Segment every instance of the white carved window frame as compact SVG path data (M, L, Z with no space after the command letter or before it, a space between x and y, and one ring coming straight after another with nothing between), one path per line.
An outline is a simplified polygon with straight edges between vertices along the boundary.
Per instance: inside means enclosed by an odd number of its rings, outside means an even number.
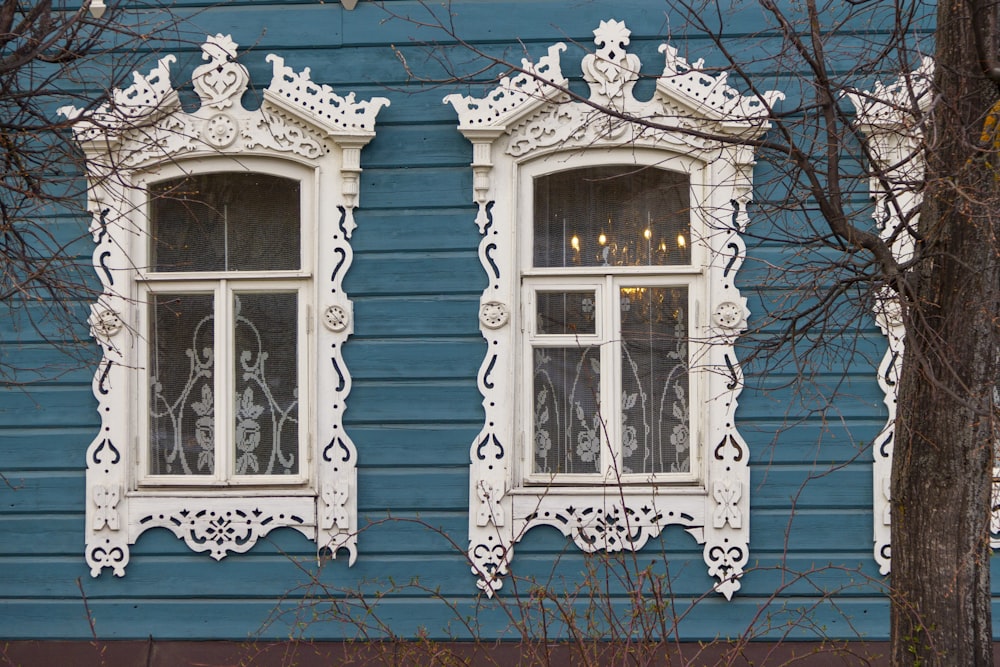
M476 222L483 237L478 252L489 282L481 297L480 326L488 348L477 379L486 415L484 427L471 446L469 558L479 588L491 597L501 586L513 557L514 544L530 529L541 524L556 527L586 552L638 550L670 524L682 525L703 547L704 559L717 591L729 599L738 588L749 554L749 451L737 429L734 417L743 377L732 346L750 314L734 280L746 252L740 235L748 223L747 206L751 199L754 150L749 144L767 129L770 105L782 95L773 91L761 97L741 95L727 84L727 76L703 72L701 61L689 65L669 44L660 46L666 63L651 101L639 101L631 95L641 67L637 55L627 53L630 32L623 23L609 19L594 30L596 50L582 59L584 77L590 87L589 103L572 99L561 71L560 54L567 46L555 43L537 63L524 60L520 75L505 79L483 98L454 95L445 98L459 114L459 129L473 145L473 197L478 206ZM625 163L679 168L704 181L695 191L692 237L699 223L705 258L701 271L703 301L693 326L708 348L697 369L703 403L691 410L703 414L702 436L697 444L701 462L698 480L687 484L625 484L531 487L524 484L516 463L523 433L515 407L525 389L518 365L522 338L518 249L531 218L525 219L524 190L529 175L581 165ZM661 128L630 122L629 118L649 119Z
M388 99L357 100L310 81L308 68L297 73L274 54L267 56L274 73L259 109L245 109L241 100L249 84L248 70L237 62L237 45L228 35L209 36L202 47L204 64L195 69L191 78L202 105L196 112L184 112L168 71L176 57L168 54L146 76L136 71L133 86L113 91L110 101L92 112L69 107L59 110L74 121L74 135L87 160L94 266L103 291L91 310L90 327L103 352L92 384L101 419L101 430L87 450L86 495L86 559L95 578L106 568L123 577L133 543L149 528L166 527L195 551L208 552L215 559L246 551L275 528L293 527L335 557L339 549L347 550L352 565L357 555L356 450L342 423L351 381L341 350L353 329L353 307L341 284L354 256L350 243L358 197L361 149L374 137L375 118ZM290 483L268 481L251 486L225 485L217 489L187 484L142 484L139 452L147 448L142 385L148 381L142 327L142 260L147 242L146 186L176 176L224 171L260 173L294 178L301 183L303 264L296 279L305 296L306 350L298 350L310 372L300 379L307 396L300 420L309 433L300 472Z
M933 79L934 63L933 58L925 57L918 69L902 76L888 86L877 82L873 90L848 94L857 112L856 127L866 138L869 154L878 174L871 177L869 187L875 210L873 216L882 238L889 242L897 261L906 262L913 256L915 237L904 224L915 230L919 222L917 214L903 221L921 202L919 188L924 176L921 116L928 109L932 99L930 85ZM887 349L878 368L878 380L888 412L885 425L873 443L873 525L874 557L883 576L891 573L891 471L897 409L897 393L905 346L905 329L898 297L887 289L875 304L875 321L887 339ZM991 507L990 544L993 549L1000 549L1000 467L995 467ZM915 105L921 114L914 114Z

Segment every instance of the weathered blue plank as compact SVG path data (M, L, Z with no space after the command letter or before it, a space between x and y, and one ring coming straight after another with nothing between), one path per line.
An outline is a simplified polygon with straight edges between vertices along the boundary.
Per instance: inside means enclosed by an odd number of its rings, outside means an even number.
M351 426L348 433L358 448L361 464L366 468L386 467L396 468L405 460L407 467L424 466L463 466L469 463L469 448L483 426L480 422L471 421L467 424L415 424Z
M478 312L479 308L479 292L471 294L445 295L402 295L390 294L377 297L366 297L355 300L355 338L398 336L396 337L474 335L479 332ZM485 286L485 276L482 281Z
M36 428L26 427L13 429L0 427L0 474L9 474L16 471L80 469L85 463L85 452L97 431L97 427L48 428L46 424L39 424Z
M408 380L431 379L462 379L474 378L482 361L484 346L481 340L448 339L429 341L403 341L399 340L383 341L352 341L350 345L345 347L345 359L355 379L391 379Z
M447 383L442 381L430 382L417 382L409 384L365 381L355 382L349 399L345 421L349 428L353 424L382 424L423 422L428 423L467 423L477 419L482 420L481 397L473 381L463 384Z
M0 425L22 427L38 424L47 427L73 427L97 424L97 406L89 383L85 385L54 386L30 389L8 388L0 388Z

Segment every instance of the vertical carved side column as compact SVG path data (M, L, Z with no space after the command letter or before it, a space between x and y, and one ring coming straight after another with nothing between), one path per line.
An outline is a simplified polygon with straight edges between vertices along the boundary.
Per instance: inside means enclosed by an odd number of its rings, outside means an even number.
M357 522L356 511L357 475L356 470L357 450L343 425L347 397L351 391L352 380L343 356L343 346L354 331L353 303L343 288L343 280L353 261L353 249L349 240L357 226L352 213L359 199L360 151L369 138L354 140L339 138L341 153L339 202L335 209L328 211L320 226L320 252L319 279L327 282L320 289L318 338L320 354L330 356L330 366L322 364L326 371L320 374L318 399L324 432L321 436L317 504L317 542L320 551L327 550L334 558L340 548L348 551L350 565L355 562L357 555Z
M497 204L492 152L501 131L474 131L468 135L473 145L473 196L478 208L476 222L482 237L479 247L479 258L489 282L481 297L479 315L480 330L487 344L487 351L477 377L485 414L484 426L472 444L470 454L471 465L470 478L469 556L472 572L477 578L477 586L490 597L499 589L513 554L513 542L510 525L511 509L508 493L509 468L514 451L513 443L509 441L514 417L512 384L514 380L513 349L511 276L506 275L507 267L512 266L511 228L513 212L507 210L509 198Z
M733 347L738 335L747 328L749 310L736 285L736 276L745 258L746 247L741 235L749 222L747 208L752 192L752 152L742 146L726 147L724 162L730 163L730 188L726 188L730 202L718 197L704 213L709 221L710 237L705 239L711 260L708 277L708 292L712 311L709 323L708 390L705 400L717 404L711 411L706 455L711 483L706 500L704 557L710 575L719 580L714 589L729 599L740 587L740 579L749 557L750 482L749 471L749 448L736 428L737 398L743 389L743 374Z
M115 209L115 203L123 200L123 195L110 196L104 187L94 184L91 188L91 212L93 216L90 228L95 244L93 264L102 286L101 296L91 308L89 323L92 335L101 347L102 357L92 382L92 389L97 400L101 424L100 430L87 450L86 557L92 576L98 576L104 568L111 568L116 576L124 576L129 554L126 504L128 445L127 421L120 417L129 407L124 399L128 396L129 369L126 362L127 346L134 344L133 322L127 320L129 294L126 276L128 271L127 249L120 244L121 235L112 233L111 226L120 224L122 212Z

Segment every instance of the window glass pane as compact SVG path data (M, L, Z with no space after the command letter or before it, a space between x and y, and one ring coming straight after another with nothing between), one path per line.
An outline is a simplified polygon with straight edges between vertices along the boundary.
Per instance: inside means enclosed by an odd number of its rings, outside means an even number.
M536 292L536 330L538 334L595 334L596 306L594 291L574 291L572 292Z
M621 405L622 413L622 449L624 473L662 473L690 471L690 405L687 340L688 322L687 286L665 287L623 287L620 292L622 369Z
M214 391L214 323L212 294L159 294L151 295L150 305L150 397L149 470L150 474L209 475L214 472L215 402Z
M599 412L600 374L600 351L598 346L578 347L537 347L533 349L533 395L534 473L600 473L601 442L605 439L605 430Z
M234 296L235 335L234 367L234 472L238 475L296 474L299 468L298 453L297 300L297 292L271 293L241 293Z
M268 175L239 173L218 173L181 177L150 187L151 263L153 271L207 271L294 270L300 267L300 187L297 181Z
M625 166L610 166L571 170L536 178L534 184L534 267L686 265L690 263L690 192L688 175L649 167Z

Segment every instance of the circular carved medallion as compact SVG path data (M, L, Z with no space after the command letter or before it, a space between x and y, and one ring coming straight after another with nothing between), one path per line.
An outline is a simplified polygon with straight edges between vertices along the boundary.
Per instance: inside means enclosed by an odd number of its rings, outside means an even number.
M349 316L346 310L342 306L333 305L327 307L324 312L323 317L324 325L330 330L334 332L341 332L347 329L349 322Z
M110 310L104 310L96 314L91 319L91 325L93 330L96 335L104 338L111 338L121 330L123 325L117 312Z
M214 116L207 121L204 130L204 136L206 141L214 146L221 148L227 147L235 141L237 134L237 125L229 115L220 113Z
M479 317L483 326L490 329L498 329L505 325L509 319L509 310L503 303L492 301L483 304L481 307Z
M713 320L716 325L725 328L731 329L737 327L741 322L743 318L742 310L738 304L728 301L719 304L713 315Z

